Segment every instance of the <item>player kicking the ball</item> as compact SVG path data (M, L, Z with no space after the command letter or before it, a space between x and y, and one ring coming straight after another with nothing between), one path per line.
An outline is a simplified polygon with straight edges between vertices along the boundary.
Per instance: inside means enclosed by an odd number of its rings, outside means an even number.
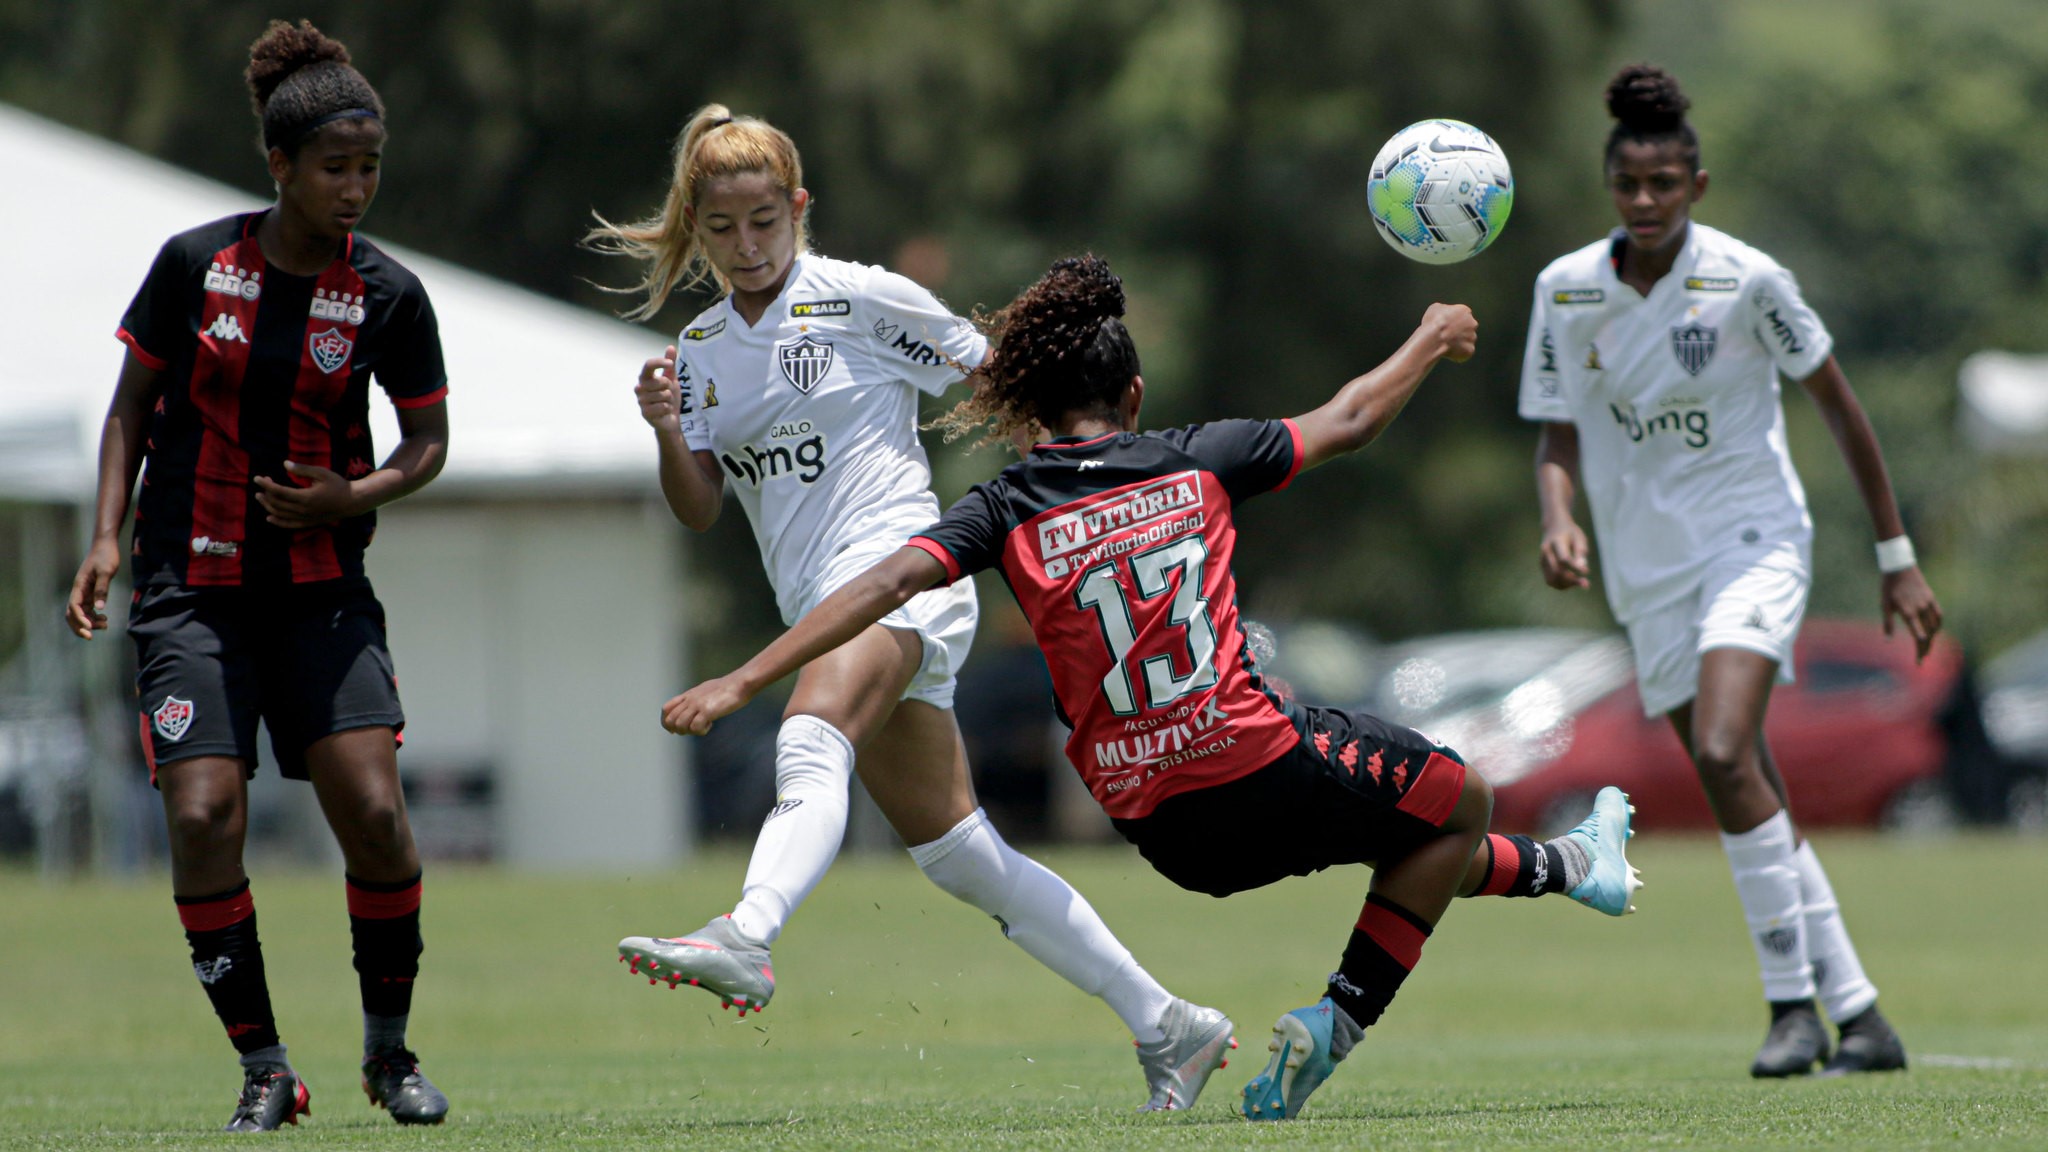
M1626 913L1640 880L1625 858L1630 809L1618 789L1604 789L1581 826L1549 843L1487 834L1491 788L1449 748L1372 716L1287 702L1270 691L1243 639L1231 566L1235 505L1375 439L1439 359L1464 360L1474 352L1477 324L1464 306L1434 305L1402 349L1314 412L1286 421L1232 420L1140 435L1135 430L1144 392L1136 349L1123 323L1122 283L1098 257L1063 260L994 319L994 348L974 374L977 391L941 421L954 435L982 430L997 443L1037 422L1055 436L954 505L936 524L832 594L737 672L698 686L667 703L663 722L675 732L702 733L769 685L868 628L928 588L1000 567L1050 663L1059 710L1074 730L1066 752L1118 829L1160 873L1184 888L1220 897L1343 863L1374 866L1369 895L1323 998L1275 1024L1269 1065L1244 1088L1243 1113L1251 1119L1290 1119L1386 1009L1454 895L1565 895L1613 916ZM1222 842L1252 849L1218 856Z

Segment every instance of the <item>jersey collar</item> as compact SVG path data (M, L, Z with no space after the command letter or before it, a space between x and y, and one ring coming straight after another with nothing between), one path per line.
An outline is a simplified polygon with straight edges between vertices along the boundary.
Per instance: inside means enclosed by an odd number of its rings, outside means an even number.
M749 326L733 304L733 296L729 291L722 301L728 320L729 327L741 338L758 342L779 340L782 321L787 319L788 300L804 271L808 253L799 252L793 260L782 289L764 311L758 324Z
M1601 263L1604 278L1617 290L1620 299L1631 302L1646 302L1655 298L1664 291L1666 284L1675 280L1683 281L1686 274L1692 271L1697 263L1700 249L1702 225L1696 220L1689 220L1686 239L1670 270L1653 285L1649 294L1640 296L1635 288L1620 279L1619 268L1627 237L1624 229L1618 226L1610 233L1608 253Z
M1032 452L1044 451L1064 450L1097 446L1127 434L1123 429L1088 438L1072 437L1063 437L1033 445Z

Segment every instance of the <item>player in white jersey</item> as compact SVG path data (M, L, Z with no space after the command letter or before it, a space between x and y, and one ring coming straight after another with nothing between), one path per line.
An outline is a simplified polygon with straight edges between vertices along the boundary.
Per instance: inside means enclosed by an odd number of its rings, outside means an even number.
M657 432L662 490L677 519L700 532L714 522L729 484L751 522L784 619L792 624L833 591L939 518L926 457L916 437L916 396L960 383L987 353L986 339L918 285L884 269L822 258L808 250L800 158L786 133L712 104L696 112L677 144L674 180L661 215L637 225L600 224L589 238L598 248L647 260L639 317L653 314L677 285L712 278L727 294L644 367L636 390L643 416ZM671 938L627 937L620 958L651 981L701 985L744 1013L765 1007L775 988L768 948L829 866L842 840L854 770L933 883L995 918L1008 938L1081 989L1104 999L1134 1033L1154 1109L1186 1108L1235 1044L1230 1021L1219 1012L1175 999L1135 962L1082 897L1057 876L1008 847L977 806L952 705L954 678L971 642L977 611L972 588L965 585L921 594L843 647L803 667L777 739L777 801L759 834L738 905L693 934Z
M1666 715L1691 755L1719 825L1771 1005L1772 1026L1751 1068L1755 1076L1799 1075L1825 1061L1824 1074L1904 1068L1905 1054L1855 953L1825 873L1791 822L1783 785L1761 732L1771 685L1793 677L1791 656L1810 582L1812 525L1787 446L1778 375L1797 380L1818 405L1856 480L1875 527L1885 628L1898 616L1924 656L1942 622L1937 602L1915 564L1874 432L1832 354L1832 340L1788 271L1759 251L1689 218L1709 182L1676 80L1660 69L1640 64L1621 70L1606 92L1616 124L1606 146L1606 181L1623 226L1605 239L1553 262L1538 279L1520 393L1520 415L1541 423L1536 470L1543 525L1540 561L1546 581L1559 590L1589 586L1588 539L1573 517L1574 490L1582 482L1600 543L1603 582L1615 616L1630 632L1646 715ZM1816 995L1843 1034L1833 1058L1814 1004Z

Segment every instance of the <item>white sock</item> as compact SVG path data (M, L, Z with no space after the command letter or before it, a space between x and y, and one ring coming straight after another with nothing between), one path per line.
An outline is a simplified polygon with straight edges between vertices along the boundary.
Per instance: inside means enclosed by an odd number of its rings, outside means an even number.
M776 742L777 803L761 827L744 881L742 899L730 915L741 935L772 945L793 912L819 883L835 857L846 831L855 751L849 740L832 725L813 716L800 714L783 721Z
M1798 869L1794 861L1793 830L1787 815L1782 809L1754 829L1741 834L1720 834L1757 956L1766 998L1772 1001L1807 1000L1815 995L1812 969L1807 959L1806 924Z
M1164 1035L1158 1025L1173 997L1137 963L1082 896L1056 874L1011 848L988 821L983 810L979 808L938 840L908 849L916 863L939 888L997 919L1007 937L1034 958L1078 988L1105 1001L1140 1042L1154 1042Z
M1801 883L1807 954L1810 961L1820 1000L1830 1019L1838 1024L1856 1016L1875 1003L1879 994L1865 973L1848 934L1829 881L1809 842L1802 842L1793 857Z

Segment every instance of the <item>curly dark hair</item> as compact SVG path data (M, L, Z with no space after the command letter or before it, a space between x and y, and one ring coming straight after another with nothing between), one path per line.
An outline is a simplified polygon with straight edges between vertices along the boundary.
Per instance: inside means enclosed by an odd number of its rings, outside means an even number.
M1685 116L1691 104L1674 76L1657 66L1644 63L1625 66L1610 82L1605 93L1607 107L1616 124L1609 135L1604 156L1610 162L1621 143L1635 141L1657 143L1669 140L1680 142L1689 169L1696 174L1700 167L1699 138Z
M384 106L374 88L351 64L348 49L339 41L323 34L307 19L295 25L275 19L250 48L250 62L244 74L260 124L263 150L278 148L293 156L310 135L323 125L344 118L384 119Z
M1056 260L1049 271L1008 305L980 322L991 341L991 353L969 377L975 392L933 423L949 441L980 431L979 444L1000 443L1035 422L1050 428L1070 413L1103 414L1113 412L1127 386L1140 370L1138 352L1123 322L1125 299L1121 281L1101 257L1090 254Z

